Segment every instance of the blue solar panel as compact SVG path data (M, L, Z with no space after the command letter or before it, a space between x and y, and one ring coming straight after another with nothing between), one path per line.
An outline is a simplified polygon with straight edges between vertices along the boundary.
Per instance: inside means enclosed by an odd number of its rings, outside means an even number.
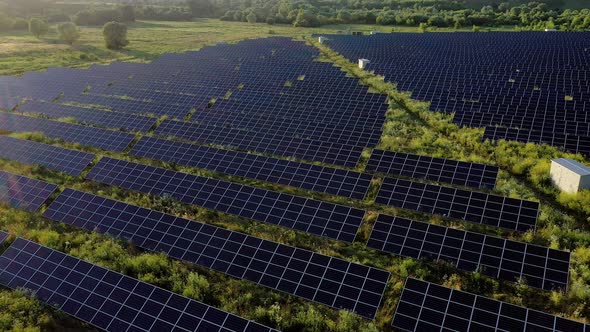
M0 129L12 132L39 132L52 139L60 139L65 141L102 149L120 152L127 148L136 136L131 134L106 130L67 123L29 117L20 115L5 113L0 113Z
M43 302L56 307L68 314L103 330L116 332L123 331L253 331L251 332L276 331L267 327L152 285L65 254L19 237L0 257L0 284L12 289L23 288L31 291Z
M408 277L392 323L394 328L404 331L509 331L570 332L585 332L590 331L590 325L504 302L419 280Z
M163 196L170 196L183 202L243 217L302 231L321 236L337 239L348 242L353 242L366 211L315 200L214 179L182 173L111 158L103 158L97 165L92 168L86 178L99 182L151 194Z
M442 260L454 265L460 269L471 272L478 271L490 277L515 282L523 280L530 286L547 290L559 289L566 290L568 285L568 278L570 263L570 253L530 244L508 240L490 236L391 216L379 215L374 226L367 247L407 257L437 261Z
M0 171L0 203L7 204L13 207L25 210L31 212L37 211L40 207L58 187L56 185L3 171Z
M425 184L398 179L385 178L376 198L377 203L415 211L439 215L456 219L460 219L475 223L524 232L535 228L536 222L539 212L539 203L535 202L446 187Z
M44 216L50 219L129 240L139 247L158 252L164 252L173 258L180 259L216 270L238 278L249 280L267 287L321 303L335 308L349 310L368 318L373 318L378 308L389 277L388 272L288 246L169 215L70 189L66 189L47 209Z
M36 101L27 101L15 111L22 113L42 114L50 118L56 119L63 118L72 118L82 123L86 124L95 125L101 127L114 129L133 130L141 132L147 132L155 124L157 119L137 115L122 113L103 111L94 109L51 103Z
M543 143L586 154L590 151L590 129L588 89L590 78L587 71L587 35L567 32L555 34L537 32L509 33L495 32L475 35L470 33L436 34L398 33L363 37L340 35L328 36L328 45L351 61L366 58L372 60L366 69L384 77L395 84L400 91L411 91L412 98L430 102L430 110L455 114L454 122L461 125L509 127L510 134L496 133L495 139L503 138L523 142Z
M320 192L362 200L366 195L372 179L371 175L339 169L272 158L240 152L236 152L154 138L145 136L133 148L129 154L137 156L205 169L227 174L245 177Z
M499 168L495 166L457 161L453 160L381 150L374 150L367 164L366 169L368 171L420 179L427 179L431 181L440 182L475 188L481 188L494 189Z
M269 154L294 157L306 160L318 161L331 164L354 168L362 153L363 147L311 140L303 138L253 132L177 121L166 120L159 125L154 134L165 137L170 136L196 142L224 145L246 150Z
M26 164L36 165L39 164L51 170L59 171L74 176L78 176L90 163L96 155L87 153L44 144L31 141L22 140L5 136L0 136L0 158L4 158Z

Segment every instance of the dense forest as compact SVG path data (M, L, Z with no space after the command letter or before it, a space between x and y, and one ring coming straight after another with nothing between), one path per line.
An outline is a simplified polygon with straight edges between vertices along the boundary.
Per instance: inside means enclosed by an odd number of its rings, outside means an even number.
M72 20L79 25L99 25L111 21L124 21L135 18L149 20L187 21L196 18L219 18L226 21L257 22L272 24L290 24L301 27L314 27L330 24L374 24L390 26L425 26L434 28L445 27L456 28L476 26L490 27L505 26L514 26L523 29L534 29L555 28L568 31L590 29L590 9L572 9L570 5L560 0L527 2L523 1L399 0L308 0L298 1L276 0L191 0L171 2L153 1L139 1L115 3L77 2L58 2L51 0L35 0L15 1L1 0L0 5L0 30L19 29L26 27L25 21L32 16L41 16L49 22L60 22Z

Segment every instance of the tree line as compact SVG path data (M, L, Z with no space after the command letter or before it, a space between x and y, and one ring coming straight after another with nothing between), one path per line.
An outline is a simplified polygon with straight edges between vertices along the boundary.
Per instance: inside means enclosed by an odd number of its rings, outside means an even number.
M445 28L515 26L525 29L535 29L554 28L567 31L590 29L590 9L564 9L561 0L556 0L529 2L517 0L508 0L504 2L496 2L489 0L476 0L472 1L450 0L310 0L295 1L281 0L184 0L173 3L157 2L150 4L91 5L86 3L69 4L50 0L26 0L15 2L0 0L0 31L26 29L28 17L41 17L49 23L56 22L72 21L78 25L102 25L108 22L129 22L136 19L149 20L189 21L195 18L218 18L225 21L276 24L290 24L300 27L314 27L330 24L373 24L389 26L418 26L434 28Z

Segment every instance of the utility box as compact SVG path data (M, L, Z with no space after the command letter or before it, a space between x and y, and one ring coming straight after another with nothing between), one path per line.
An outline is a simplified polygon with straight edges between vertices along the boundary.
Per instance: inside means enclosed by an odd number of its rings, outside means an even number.
M359 36L363 35L365 34L361 31L352 31L352 35Z
M590 189L590 167L588 167L571 159L560 158L558 159L552 160L551 169L550 173L552 181L556 187L558 187L561 191L569 193L576 193L584 189Z
M375 35L379 34L379 31L372 31L371 30L370 35Z
M358 61L358 65L360 69L365 69L366 65L370 63L370 60L366 59L359 59Z
M322 36L321 35L318 39L318 41L320 44L324 44L324 43L326 39L326 37Z
M558 30L554 29L546 29L543 31L548 32L555 32Z

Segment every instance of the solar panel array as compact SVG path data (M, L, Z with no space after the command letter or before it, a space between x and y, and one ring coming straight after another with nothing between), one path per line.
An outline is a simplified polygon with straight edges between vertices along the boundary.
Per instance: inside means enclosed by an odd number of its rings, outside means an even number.
M0 136L0 158L17 161L21 163L34 165L39 164L51 170L59 171L74 176L78 176L90 163L94 159L95 155L79 151L66 149L37 142L22 140L5 136Z
M226 128L222 131L217 127L170 120L165 120L156 129L155 134L164 137L173 137L201 143L222 145L250 151L281 156L291 156L303 159L349 167L355 167L363 151L363 147L347 145L322 141L313 141L308 139L278 135L270 133L245 131L238 129Z
M317 235L349 242L353 241L362 222L365 212L362 210L320 201L213 179L110 158L102 158L97 165L92 168L86 178L99 182L145 193L163 196L169 196L188 204L192 204L238 216L302 231Z
M239 152L224 150L149 137L143 137L133 148L130 153L135 156L142 157L215 171L221 173L265 181L320 192L357 199L363 199L368 191L372 179L371 175L345 170L285 160Z
M78 107L38 101L28 101L18 107L17 112L24 113L41 114L49 118L57 119L64 118L72 118L82 123L108 128L116 129L133 130L146 133L156 123L156 119L135 115L113 112L102 111L94 109Z
M462 186L478 188L494 189L499 168L495 166L457 161L453 160L381 150L374 150L366 166L366 170L369 171L392 175L419 179L423 178L431 181L447 183Z
M404 331L498 331L583 332L590 331L590 326L582 323L519 306L423 281L408 277L391 326Z
M96 231L129 240L139 247L158 252L164 252L172 257L201 265L241 279L249 280L262 285L339 309L349 310L368 318L373 319L379 305L389 276L388 272L296 248L188 220L70 189L66 189L47 209L44 216L50 219L66 223L92 231Z
M31 212L37 211L41 206L53 193L57 189L56 185L30 178L10 173L4 171L0 171L0 203L7 204L12 207L22 209Z
M376 203L385 205L458 219L465 220L470 222L524 232L535 228L536 222L539 212L539 203L535 202L499 196L447 187L426 184L399 179L385 178L376 198Z
M489 139L493 141L501 140L501 139L526 143L528 142L543 143L570 151L579 152L590 156L590 136L581 136L570 134L564 134L545 131L545 132L518 129L516 128L490 127L489 126L485 128L483 139Z
M520 279L526 280L527 285L546 290L560 289L567 290L570 257L570 253L531 244L519 242L457 229L385 215L379 215L377 219L367 245L368 247L397 255L418 259L441 260L452 264L462 270L470 272L479 271L488 276L493 278L516 282Z
M68 123L47 120L19 115L0 112L0 129L12 132L39 132L50 138L63 140L67 142L79 143L79 144L102 149L116 151L122 151L128 147L134 139L134 135L115 131L106 130Z
M518 136L508 135L500 138L525 142L544 143L588 155L589 120L587 115L590 108L589 95L589 76L587 51L589 35L572 32L549 34L541 32L521 32L517 33L495 32L479 34L457 32L450 34L430 34L404 33L364 36L330 35L327 45L354 62L363 57L372 61L365 69L384 76L386 80L396 83L398 90L412 92L412 98L431 102L430 110L455 114L454 122L459 125L479 127L485 126L510 128L519 131Z
M0 284L12 289L23 288L31 291L43 302L51 305L81 320L107 331L233 331L237 332L248 331L256 332L275 331L267 327L193 300L138 280L101 267L27 240L18 237L0 257Z

